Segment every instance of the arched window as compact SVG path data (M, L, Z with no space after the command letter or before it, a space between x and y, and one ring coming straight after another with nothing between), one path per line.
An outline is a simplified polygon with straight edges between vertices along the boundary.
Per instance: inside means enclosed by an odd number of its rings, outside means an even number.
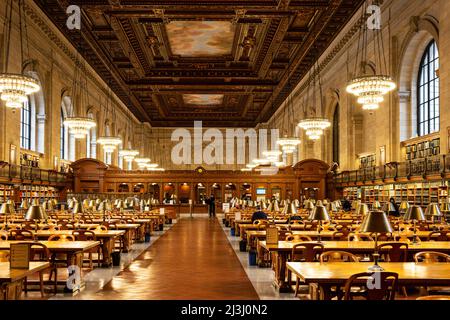
M436 132L440 130L439 122L440 120L439 87L439 79L436 72L439 68L439 58L438 49L435 41L433 39L427 47L421 61L418 79L418 105L418 135L421 136Z
M61 122L60 127L61 125L60 132L60 153L61 159L72 161L76 160L75 159L75 137L70 133L68 128L64 126L63 122L66 117L71 114L72 106L72 99L68 96L63 96L61 104Z
M67 131L66 127L64 125L64 115L63 108L61 108L60 125L60 158L63 159L67 159L67 147L66 149L67 142L66 144L67 138L66 139L67 136L66 131Z
M340 119L339 105L336 105L335 110L333 117L333 124L332 135L333 143L332 141L333 149L333 162L339 163L339 145L340 141L339 136L339 117Z
M96 154L97 145L96 140L96 127L95 127L91 129L90 130L86 138L86 152L87 158L93 158L95 159L97 155ZM88 118L95 119L93 113L89 112L87 115Z
M28 101L23 104L23 106L21 109L20 135L20 146L21 148L31 150L31 136L32 132L31 130L32 114L31 107L29 101Z
M111 165L112 163L112 153L104 151L104 161L106 164ZM109 123L108 122L105 126L105 136L109 137L110 135L111 137L111 131Z

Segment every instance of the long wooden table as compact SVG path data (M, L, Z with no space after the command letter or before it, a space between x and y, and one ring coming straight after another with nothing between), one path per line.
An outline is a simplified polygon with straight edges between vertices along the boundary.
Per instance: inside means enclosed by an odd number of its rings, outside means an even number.
M278 288L280 292L289 292L290 288L286 281L286 263L294 245L301 242L295 242L279 241L278 244L267 245L265 241L258 241L258 250L265 250L270 253L275 251L277 259L274 285ZM374 241L323 241L324 251L344 251L356 254L372 254L374 251ZM422 242L416 245L408 244L408 254L410 258L417 252L426 251L436 251L446 253L450 253L450 241L439 242L437 241L430 241L426 242ZM390 242L379 242L379 244L388 243Z
M121 237L125 235L125 230L92 230L99 241L100 241L102 250L102 267L109 267L112 263L111 253L113 252L115 245L115 238ZM36 232L32 232L40 239L48 239L50 236L55 234L60 235L70 235L75 230L39 230Z
M28 277L35 273L49 268L50 264L49 262L30 262L28 269L16 269L18 268L10 269L10 262L0 262L0 300L15 300L20 299L22 291L23 285L23 280Z
M66 261L67 267L72 266L78 266L81 270L82 255L86 252L100 245L100 241L38 241L45 245L51 253L60 253L65 254L67 258ZM29 241L11 241L0 241L0 250L10 250L10 245L16 243L31 242ZM84 280L81 278L82 284Z
M371 263L359 262L336 262L324 263L314 262L310 263L306 262L287 262L287 268L289 272L293 274L306 284L315 283L319 285L320 299L328 300L332 298L330 287L343 286L349 277L354 274L368 271L368 267L372 265ZM393 262L383 263L379 263L386 271L398 273L399 277L398 282L400 286L414 285L419 286L450 286L450 269L447 263L437 263L431 264L408 262Z

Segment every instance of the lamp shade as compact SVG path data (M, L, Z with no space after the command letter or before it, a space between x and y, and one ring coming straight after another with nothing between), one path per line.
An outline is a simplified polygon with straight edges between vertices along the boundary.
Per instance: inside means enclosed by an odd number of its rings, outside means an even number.
M116 208L119 209L124 209L128 206L126 204L123 200L119 200L117 203Z
M95 200L95 203L98 205L101 203L103 202L98 198Z
M262 210L267 210L267 206L268 207L266 202L265 201L261 201L260 204Z
M450 212L450 204L447 202L442 202L440 208L441 211L444 212Z
M410 204L406 201L402 201L399 208L399 211L404 213L407 212L408 208L410 208Z
M89 208L95 208L96 207L96 203L95 200L90 200L89 203Z
M352 207L352 209L356 210L359 205L360 203L361 205L361 200L355 200L357 201L353 201L351 205Z
M335 202L330 202L326 205L327 211L337 212L338 210L338 209Z
M329 215L326 208L323 206L318 206L320 205L316 206L310 215L308 219L312 221L316 220L317 221L329 221L330 219Z
M307 200L305 206L304 204L304 208L310 210L314 209L314 205L311 201Z
M13 213L15 213L11 211L11 206L7 203L2 203L1 207L0 208L0 213L3 214L8 215Z
M84 209L82 204L78 202L77 201L74 205L73 209L73 213L75 214L79 214L84 212Z
M439 204L434 203L430 203L427 207L425 212L425 216L430 216L437 217L442 216L442 214L438 205Z
M106 204L105 202L101 202L98 206L98 211L101 211L106 210Z
M374 201L372 205L372 209L374 210L378 210L381 209L381 205L379 201Z
M425 216L421 207L416 205L411 205L407 210L405 215L404 216L404 220L409 221L413 220L420 221L424 221L426 220Z
M28 210L25 216L25 220L40 220L47 219L47 215L44 209L39 205L32 205Z
M30 206L29 201L27 199L23 199L20 206L21 209L28 209Z
M322 200L318 200L316 204L316 206L323 206L323 204Z
M285 206L282 211L282 214L288 214L290 215L297 214L297 209L293 203L290 204Z
M360 232L364 232L387 233L392 233L393 231L392 225L391 225L385 212L379 211L370 211L364 218L360 227Z
M369 210L368 205L364 203L360 203L362 204L359 204L356 210L356 214L359 215L364 215L364 216L368 214Z
M386 202L383 206L382 211L385 212L395 212L396 210L394 204L391 202Z
M89 208L89 200L88 199L84 199L82 203L84 209L85 207L86 209Z

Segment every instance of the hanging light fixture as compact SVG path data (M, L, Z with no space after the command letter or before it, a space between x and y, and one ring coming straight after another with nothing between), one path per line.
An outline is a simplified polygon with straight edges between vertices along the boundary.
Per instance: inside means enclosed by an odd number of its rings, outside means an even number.
M75 63L75 68L73 81L72 94L73 97L80 97L78 104L79 104L80 110L82 106L89 107L89 97L87 85L87 71L85 67L82 59L79 52L82 50L82 46L80 45ZM83 139L88 135L90 130L96 126L95 120L88 117L76 116L74 113L74 108L72 105L71 111L71 115L65 118L63 123L69 130L75 139Z
M279 160L279 158L282 154L282 152L277 150L266 150L268 151L263 151L262 153L265 158L271 162L275 162Z
M134 160L134 159L138 154L139 156L139 151L130 149L123 149L119 151L119 156L122 156L125 160L129 162Z
M291 75L291 71L289 68L288 72L289 86L289 91L290 93L287 99L284 110L283 121L284 123L283 128L286 128L286 131L283 137L277 139L276 144L280 146L282 150L285 154L291 154L295 151L297 147L301 142L301 140L294 136L288 136L290 130L291 121L290 120L294 118L294 114L292 98L292 84L290 83ZM274 98L273 95L273 90L272 93L272 103Z
M249 169L251 169L255 168L259 165L253 163L250 163L245 166Z
M323 134L324 130L330 127L331 123L328 119L320 117L314 116L301 120L298 124L299 127L303 129L310 140L318 140ZM320 104L320 110L322 113L323 107L323 99L321 82L320 77L320 71L318 65L318 58L317 56L315 67L315 71L313 66L312 72L309 79L308 89L306 93L306 101L309 102L309 88L312 81L312 101L311 107L307 103L303 106L308 107L316 113L317 108L316 103L316 92L315 88L316 76L317 74L319 84Z
M10 47L11 43L11 30L12 24L13 0L5 1L6 9L6 13L3 32L6 40L6 44L5 73L0 73L0 97L5 103L6 107L13 109L13 111L22 107L24 103L28 101L28 96L41 90L41 88L38 81L32 77L22 73L20 74L12 73L8 72ZM19 28L20 50L20 66L24 66L24 43L29 57L28 37L25 15L23 8L24 7L23 0L18 0L19 11Z
M396 89L397 86L392 77L388 75L388 71L385 53L381 26L373 29L374 35L373 39L374 43L374 50L375 62L374 75L368 75L366 69L368 62L367 52L368 44L368 28L365 15L367 11L367 3L364 3L362 10L362 15L358 43L357 55L355 61L355 78L351 79L346 89L347 92L357 97L357 102L362 105L363 110L375 110L379 108L379 104L384 101L384 96L390 92ZM378 0L372 4L378 5Z
M97 139L97 143L101 145L106 153L113 153L120 144L122 144L122 141L121 137L117 136L112 136L104 135L106 136L102 136ZM111 115L113 124L115 124L115 109L112 103L110 88L110 86L108 86L108 95L106 105L106 114L108 114L109 106L110 104L111 106ZM108 134L107 132L104 133Z

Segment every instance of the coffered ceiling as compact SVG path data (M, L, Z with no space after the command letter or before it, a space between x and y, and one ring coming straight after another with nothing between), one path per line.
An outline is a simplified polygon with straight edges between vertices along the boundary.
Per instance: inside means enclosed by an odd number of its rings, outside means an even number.
M139 119L156 127L192 126L194 120L203 120L203 126L226 127L255 127L258 123L267 121L310 68L320 53L324 51L361 4L361 0L34 0L51 20L79 50L89 63L110 86L119 97ZM82 7L82 31L70 30L66 27L66 8L74 3Z

